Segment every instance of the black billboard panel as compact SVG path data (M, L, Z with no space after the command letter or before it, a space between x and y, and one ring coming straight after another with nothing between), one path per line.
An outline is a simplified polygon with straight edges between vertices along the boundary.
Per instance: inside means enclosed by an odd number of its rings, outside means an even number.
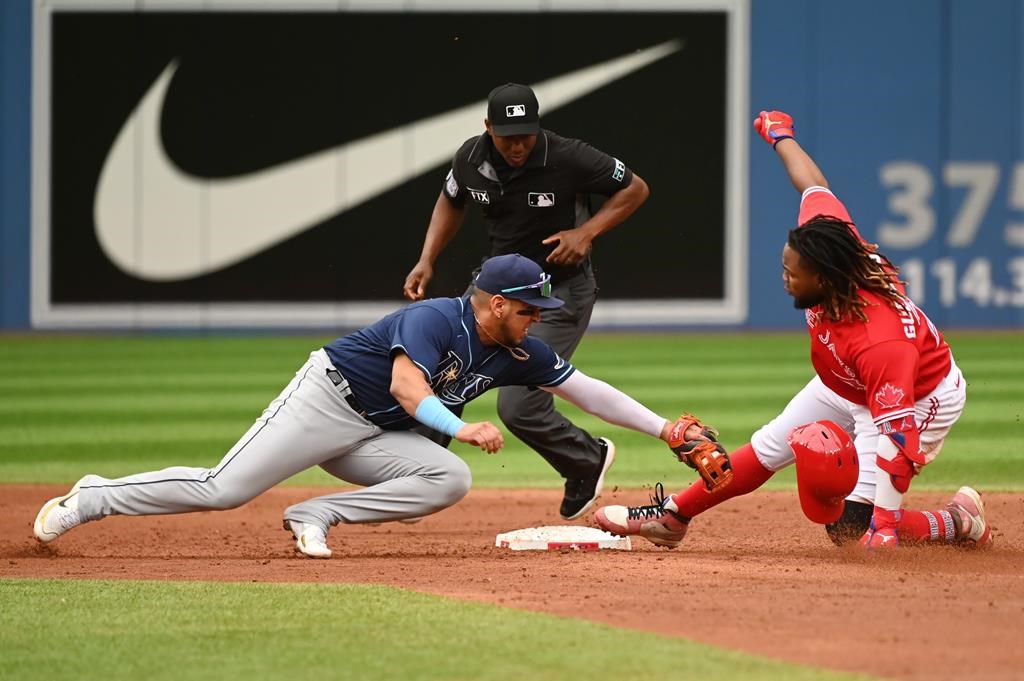
M734 279L742 250L729 242L728 157L730 22L737 19L727 11L560 12L454 12L450 11L366 12L217 11L206 11L67 11L57 6L49 14L49 83L36 83L49 93L48 213L34 231L48 246L34 306L37 325L173 325L179 323L332 325L343 319L362 323L401 303L402 282L418 257L429 217L456 148L483 129L487 91L508 80L532 84L538 93L544 128L582 139L622 160L650 184L652 197L634 216L596 242L593 257L602 291L596 321L644 323L640 309L707 310L709 321L736 320L743 307ZM466 223L438 261L430 295L457 295L488 248L485 223L472 209ZM654 314L650 323L672 323Z

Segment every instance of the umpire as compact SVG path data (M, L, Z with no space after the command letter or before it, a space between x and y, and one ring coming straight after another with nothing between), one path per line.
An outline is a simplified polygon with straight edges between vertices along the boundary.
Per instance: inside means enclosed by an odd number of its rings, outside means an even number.
M430 219L420 258L405 280L404 295L412 301L424 299L437 257L462 226L468 202L478 206L489 224L490 257L518 252L535 261L552 276L553 294L566 302L562 309L546 310L530 332L569 360L588 327L598 290L589 257L594 239L620 224L648 199L648 185L618 160L577 139L565 138L540 127L539 104L531 87L509 82L489 92L485 134L468 139L457 151ZM551 393L517 386L500 388L497 404L499 418L514 435L538 452L566 481L560 512L564 519L576 519L588 510L601 492L605 474L615 458L614 445L607 438L595 438L556 411ZM590 193L609 198L595 213L590 206Z

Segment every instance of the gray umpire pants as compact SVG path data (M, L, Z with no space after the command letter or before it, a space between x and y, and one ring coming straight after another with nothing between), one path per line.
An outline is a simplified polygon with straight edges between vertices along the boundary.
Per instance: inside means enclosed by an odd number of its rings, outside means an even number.
M507 386L499 389L497 404L499 418L514 435L541 455L564 478L582 478L593 474L600 460L600 446L589 433L575 425L555 409L553 396L546 391L518 386ZM552 294L566 302L561 308L542 311L541 320L530 327L530 335L542 340L567 360L571 359L589 324L597 294L596 280L589 262L580 273L553 286ZM446 448L452 438L421 425L415 431ZM461 416L462 405L450 409ZM472 284L465 293L470 294L474 290Z
M283 391L214 468L175 467L111 480L94 475L85 476L80 487L79 510L87 521L110 515L152 515L230 509L241 505L297 473L317 465L335 477L365 488L308 499L285 510L283 518L328 528L338 523L375 523L425 516L451 506L465 496L472 482L469 467L455 454L414 432L383 430L354 411L343 396L350 393L346 380L336 386L326 374L334 368L323 349L315 351Z
M594 437L571 422L555 408L553 396L546 391L518 386L507 386L499 389L497 404L499 418L515 436L535 450L564 478L582 478L593 474L600 458L600 447ZM570 360L588 327L597 295L596 281L589 262L580 273L553 286L553 295L565 301L565 305L556 309L542 311L541 320L530 327L529 334L545 342L562 357Z

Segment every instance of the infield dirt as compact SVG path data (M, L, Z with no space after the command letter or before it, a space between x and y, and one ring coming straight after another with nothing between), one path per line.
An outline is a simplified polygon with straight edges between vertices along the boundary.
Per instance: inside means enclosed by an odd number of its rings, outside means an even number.
M414 525L338 526L328 537L334 558L323 562L296 556L289 534L281 529L281 510L298 500L325 493L324 489L278 488L235 511L140 518L114 517L80 527L50 545L41 547L32 537L32 520L43 501L67 490L63 486L0 486L0 577L376 583L684 637L763 656L834 669L908 680L1024 679L1024 495L987 494L983 497L997 538L994 549L976 552L940 546L906 547L880 555L868 555L856 547L838 549L801 514L795 493L761 492L732 501L695 519L681 548L667 551L635 538L633 552L513 552L493 547L496 533L524 527L567 524L557 516L559 490L474 490L460 504ZM648 490L606 491L600 503L646 503ZM949 494L911 493L909 507L940 508ZM652 673L671 674L671 660L652 661Z

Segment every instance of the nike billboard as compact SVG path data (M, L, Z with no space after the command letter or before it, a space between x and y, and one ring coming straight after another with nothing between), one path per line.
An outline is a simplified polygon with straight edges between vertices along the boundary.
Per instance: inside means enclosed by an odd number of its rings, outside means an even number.
M487 91L508 80L531 84L539 95L543 127L584 141L622 160L651 185L652 197L632 218L596 241L593 258L601 290L595 325L729 323L745 320L745 231L744 144L730 142L730 127L743 124L737 37L745 25L734 3L656 3L657 12L557 11L493 11L457 12L435 3L411 3L411 11L292 12L257 3L258 11L219 10L216 1L190 12L186 3L146 3L146 11L86 11L81 3L56 3L45 9L39 36L46 59L36 66L36 102L49 144L36 144L37 160L45 169L35 187L33 317L35 326L349 326L367 323L402 303L401 286L419 254L429 217L455 151L466 138L482 133ZM465 224L437 262L429 295L459 295L488 248L486 224L472 207Z

